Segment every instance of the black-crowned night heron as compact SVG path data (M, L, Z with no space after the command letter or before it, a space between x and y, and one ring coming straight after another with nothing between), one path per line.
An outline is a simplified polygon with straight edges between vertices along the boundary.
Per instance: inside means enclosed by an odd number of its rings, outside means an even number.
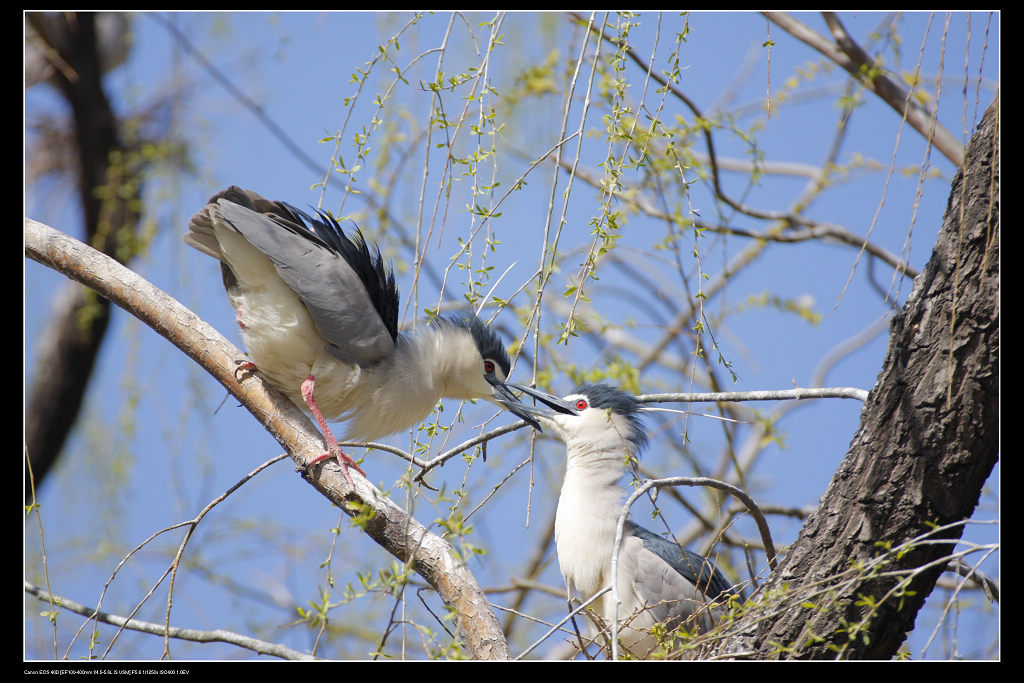
M584 385L563 399L527 387L509 385L539 399L539 405L523 407L557 435L566 445L567 466L556 512L555 535L559 565L571 598L575 594L585 601L612 583L611 567L617 523L622 510L623 490L618 484L631 457L637 457L648 441L638 413L643 409L633 396L606 385ZM644 659L658 647L657 639L648 632L651 626L660 623L671 629L683 624L689 631L710 631L718 611L711 604L721 604L732 594L740 595L708 559L655 534L626 519L617 564L618 617L620 643L633 654ZM599 612L608 628L616 622L613 593L605 593Z
M436 318L415 337L398 333L399 298L394 278L377 250L372 253L360 232L348 238L334 219L322 212L315 218L283 202L267 200L252 192L233 186L217 194L191 218L185 242L221 262L224 283L253 364L265 380L315 417L328 444L328 452L313 462L337 456L351 485L350 465L363 472L339 447L325 420L346 420L346 438L365 442L411 427L429 414L442 397L457 399L487 399L531 421L505 383L511 364L501 339L472 313Z

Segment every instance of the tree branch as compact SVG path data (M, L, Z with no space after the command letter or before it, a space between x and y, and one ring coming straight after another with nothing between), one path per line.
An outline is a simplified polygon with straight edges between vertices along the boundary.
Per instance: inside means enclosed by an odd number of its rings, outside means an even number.
M58 605L61 609L76 613L98 621L134 631L201 643L223 642L254 651L258 654L266 654L290 660L312 660L316 658L283 645L262 640L222 629L208 630L169 627L165 625L126 617L94 609L63 597L53 595L25 580L24 591L44 602L48 602Z
M953 135L937 121L934 114L928 112L914 101L908 92L889 77L846 32L838 17L833 13L825 13L825 19L837 43L832 43L810 28L787 14L778 12L763 12L764 16L802 42L813 48L848 72L852 77L906 118L907 122L959 168L963 158L963 148Z
M867 401L868 391L854 387L830 387L828 388L801 388L786 390L767 390L724 392L648 394L637 396L637 400L642 403L652 402L707 402L752 401L801 400L827 398L845 398Z

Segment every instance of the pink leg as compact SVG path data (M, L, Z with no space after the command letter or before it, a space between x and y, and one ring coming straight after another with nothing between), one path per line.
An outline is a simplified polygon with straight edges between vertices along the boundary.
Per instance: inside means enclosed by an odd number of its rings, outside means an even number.
M313 375L309 375L300 387L303 398L312 412L323 434L328 446L328 452L312 460L307 466L307 468L323 460L333 457L337 458L342 467L349 484L354 488L354 484L347 467L352 467L365 477L365 472L358 466L354 460L342 451L316 404L313 396L314 392L315 379Z

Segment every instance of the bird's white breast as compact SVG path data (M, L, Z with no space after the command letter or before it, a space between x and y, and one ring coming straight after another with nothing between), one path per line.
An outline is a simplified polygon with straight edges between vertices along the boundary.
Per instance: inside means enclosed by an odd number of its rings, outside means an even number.
M238 288L229 294L246 347L261 376L302 408L307 408L299 388L310 374L316 377L315 398L325 417L331 419L348 410L352 394L360 379L359 367L341 362L329 353L306 308L294 291L279 277L271 260L235 231L219 226L214 229L223 252L238 282Z
M621 510L622 494L615 484L621 475L622 465L608 467L601 463L588 463L583 467L569 461L556 512L555 535L560 567L569 589L577 591L584 600L607 585L617 520Z

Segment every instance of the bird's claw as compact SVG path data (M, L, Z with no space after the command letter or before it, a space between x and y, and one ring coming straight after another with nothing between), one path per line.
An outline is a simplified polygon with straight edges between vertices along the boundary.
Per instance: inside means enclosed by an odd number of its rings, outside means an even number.
M239 379L239 373L244 373L253 374L258 370L254 362L247 360L236 360L235 362L237 367L234 372L234 376L237 382L241 383L245 378Z
M353 468L365 478L366 474L352 458L339 449L336 453L327 452L315 458L306 464L301 470L308 477L312 467L324 461L335 458L341 467L346 479L351 487L355 488L354 482L349 472L349 468Z

